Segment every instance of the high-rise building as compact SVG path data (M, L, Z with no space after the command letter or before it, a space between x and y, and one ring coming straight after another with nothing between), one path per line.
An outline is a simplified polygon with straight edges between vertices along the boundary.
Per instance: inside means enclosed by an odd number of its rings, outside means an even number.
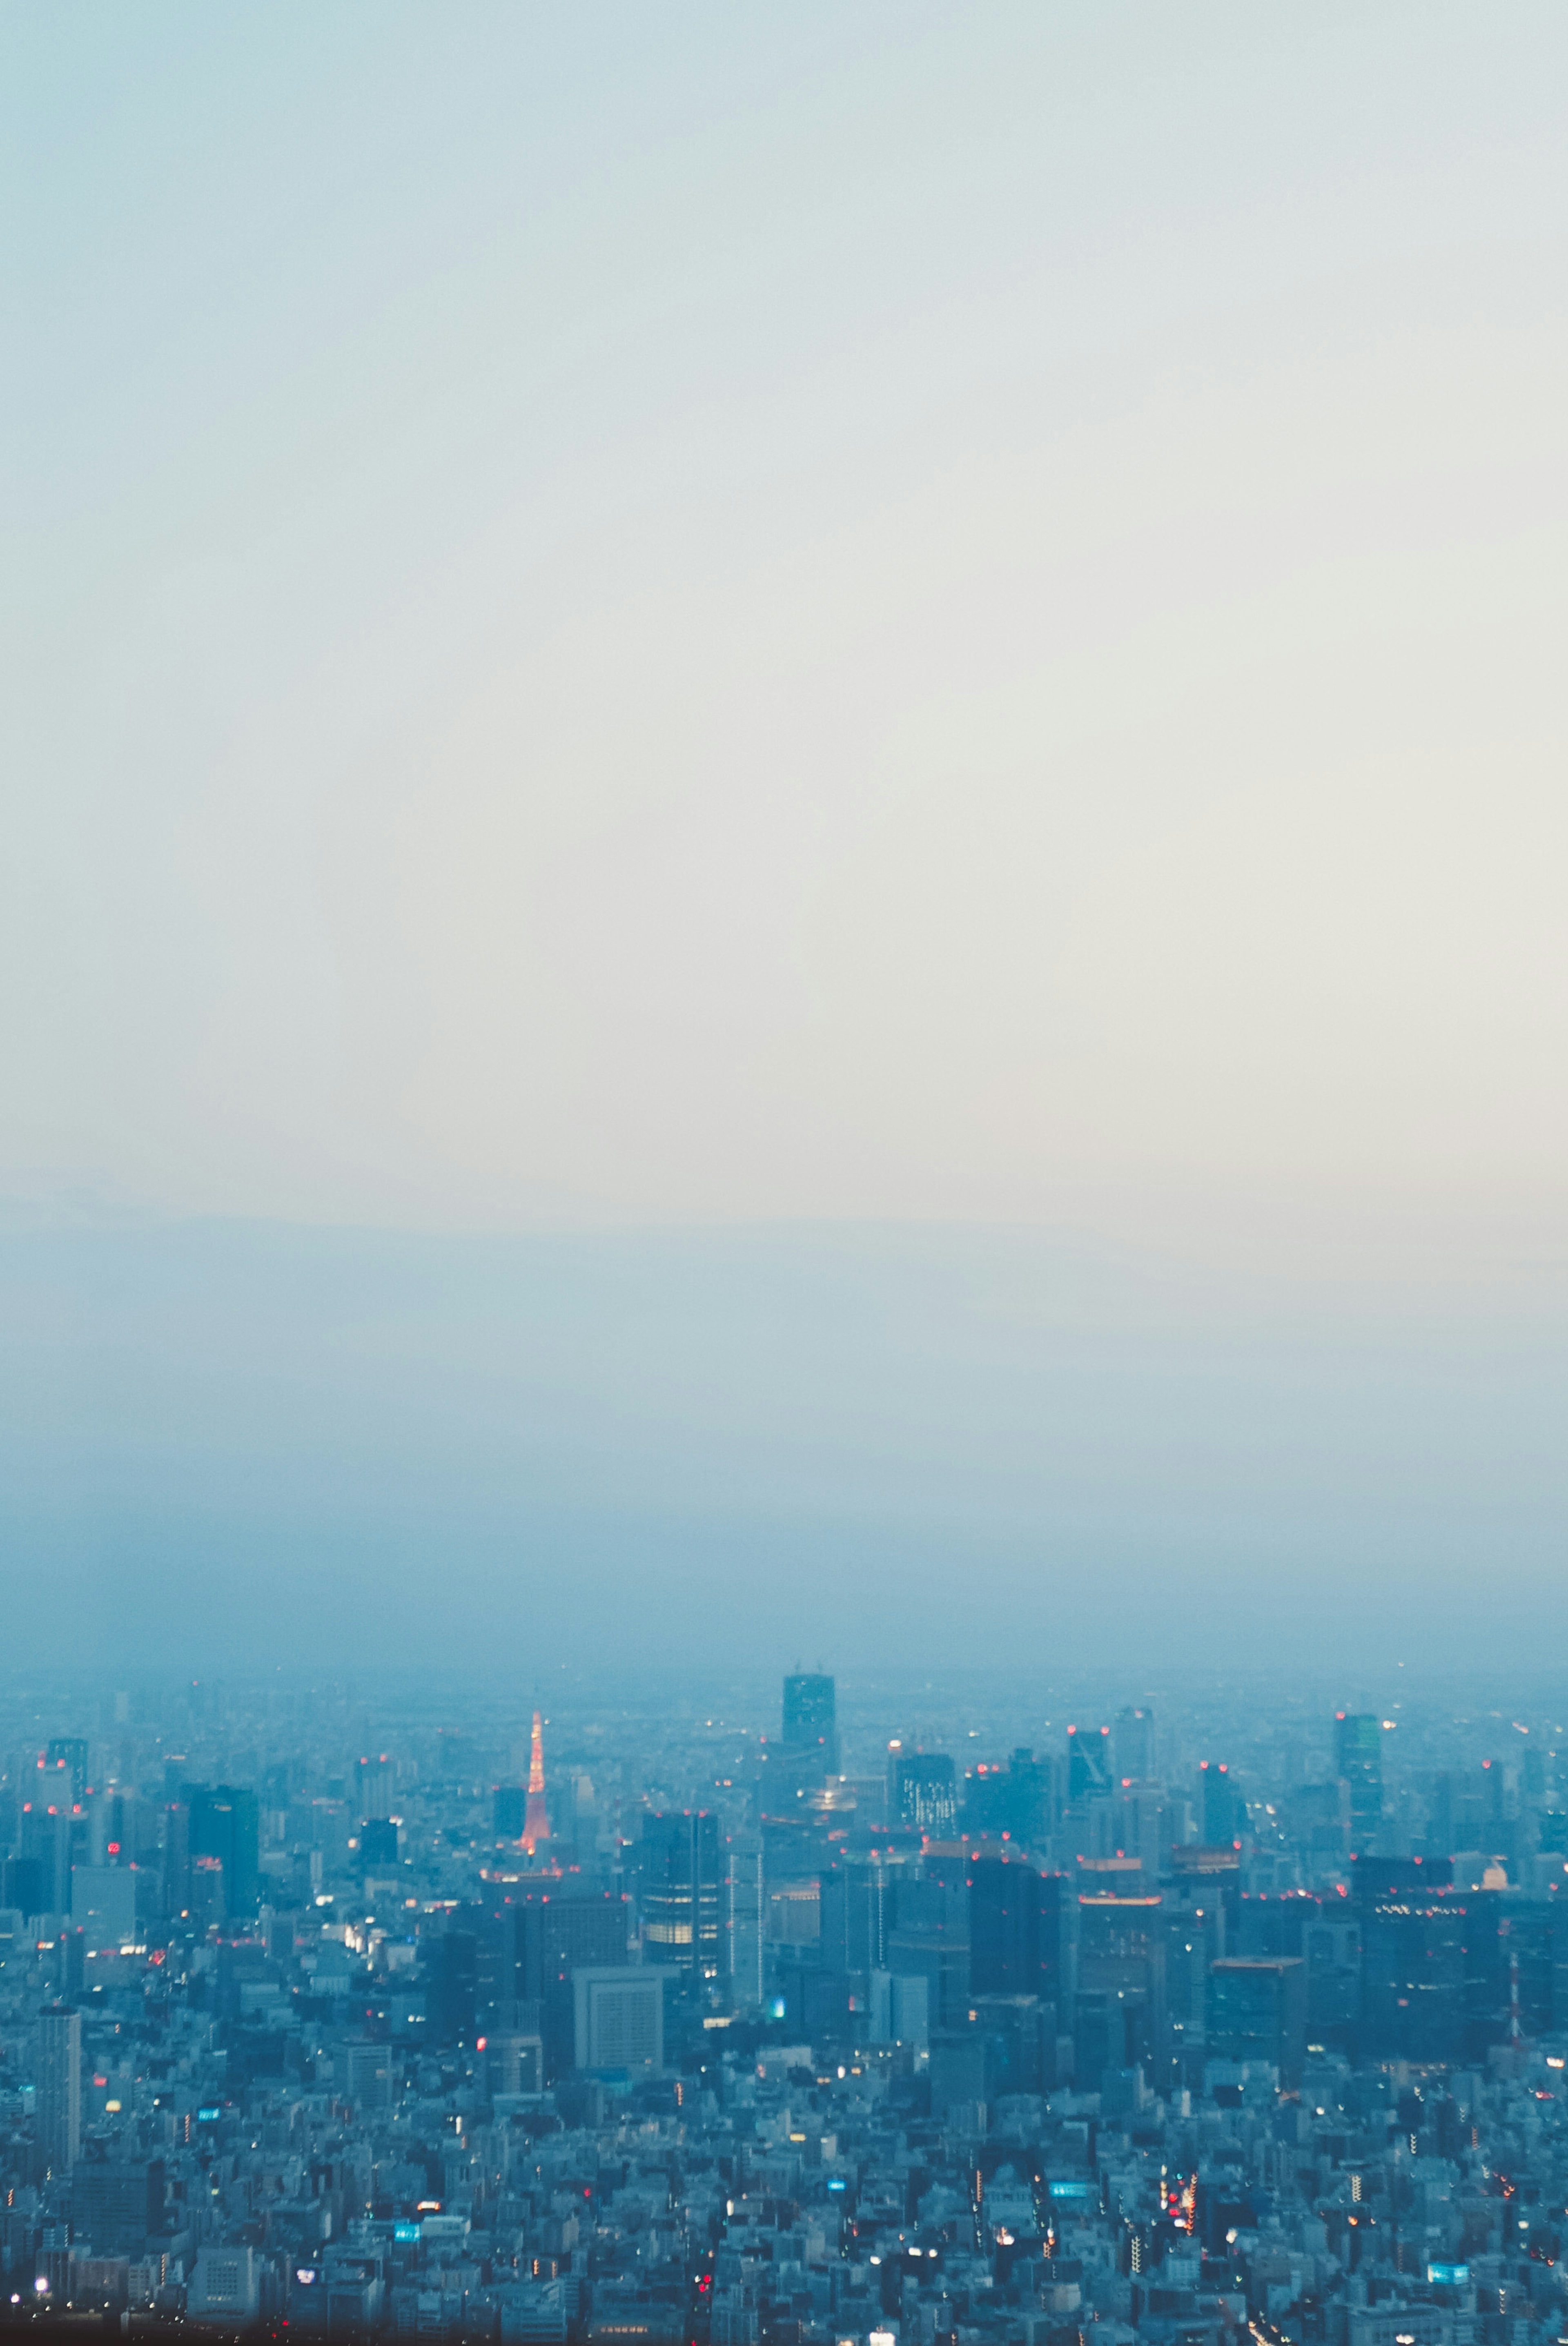
M663 2066L663 1980L658 1968L584 1969L574 1979L576 2065L579 2069L616 2071L657 2070Z
M1306 1964L1300 1957L1225 1956L1211 1963L1208 1971L1206 2026L1207 2050L1211 2058L1272 2064L1284 2088L1299 2085L1305 2053L1307 2013Z
M50 2169L58 2175L73 2168L79 2155L81 2105L81 2023L79 2011L68 2004L54 2004L40 2013L36 2033L36 2077L38 2139Z
M22 1804L19 1856L29 1864L23 1894L11 1902L31 1912L64 1915L69 1909L71 1821L68 1803L31 1799Z
M254 1915L260 1898L260 1810L254 1790L227 1786L188 1785L183 1789L189 1813L189 1850L193 1862L212 1861L221 1867L223 1911L230 1919Z
M165 1807L162 1818L162 1911L166 1917L176 1917L188 1910L190 1888L189 1810L182 1801L175 1801Z
M1130 1705L1117 1714L1112 1740L1115 1778L1126 1784L1151 1780L1156 1777L1155 1723L1152 1709Z
M389 1755L382 1753L376 1756L363 1756L357 1761L355 1772L359 1819L362 1821L388 1820L392 1813L393 1792L393 1766Z
M1205 1847L1227 1848L1242 1837L1246 1818L1245 1804L1231 1777L1227 1763L1205 1761L1199 1764L1199 1799L1200 1841Z
M525 1851L532 1857L550 1836L545 1791L541 1714L536 1708L533 1714L526 1807L522 1839Z
M1076 1886L1059 1875L1044 1875L1023 1858L987 1852L974 1857L969 1873L969 1926L972 1986L975 1995L1033 1995L1054 2007L1062 2031L1071 2030L1076 1980L1078 1901Z
M1068 1749L1068 1800L1074 1804L1096 1795L1108 1795L1112 1790L1111 1731L1109 1728L1084 1729L1072 1724L1067 1728Z
M726 1953L726 1920L721 1857L717 1818L705 1810L644 1816L637 1863L639 1911L646 1959L657 1964L687 1967L700 1979L714 1980L720 1975Z
M839 1767L839 1749L836 1722L836 1690L834 1678L829 1674L797 1672L787 1676L783 1681L782 1741L792 1754L809 1753L820 1759L820 1774L836 1774Z
M738 2009L744 2011L759 2006L763 2000L766 1928L766 1898L762 1843L759 1834L735 1834L728 1842L728 1879L729 1963L732 1994Z
M525 1820L527 1794L523 1785L504 1785L494 1787L493 1798L493 1829L495 1840L521 1841Z
M1424 2064L1453 2060L1463 2043L1467 1997L1468 1900L1453 1889L1448 1862L1360 1856L1352 1862L1352 1910L1360 1924L1362 1984L1359 2050L1363 2060L1405 2060Z
M1380 1721L1375 1714L1350 1714L1336 1713L1335 1730L1335 1768L1337 1776L1349 1786L1353 1845L1357 1853L1364 1853L1375 1835L1382 1815L1382 1761Z
M99 2257L140 2257L162 2225L167 2175L162 2159L127 2161L79 2161L73 2175L71 2217L73 2231L78 2239L87 2241Z
M893 1824L916 1829L928 1840L951 1840L958 1829L958 1791L953 1760L946 1755L907 1751L896 1743L890 1751L889 1787L890 1819Z

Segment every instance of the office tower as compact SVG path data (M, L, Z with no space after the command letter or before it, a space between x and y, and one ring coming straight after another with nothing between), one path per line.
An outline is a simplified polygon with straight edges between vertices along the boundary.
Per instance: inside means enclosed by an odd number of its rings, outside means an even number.
M1112 1791L1112 1776L1109 1728L1082 1729L1071 1724L1068 1729L1068 1801L1074 1804Z
M891 1748L889 1779L891 1823L913 1828L928 1840L943 1841L952 1838L958 1828L958 1802L956 1776L952 1760L945 1755L907 1752L901 1744Z
M79 2012L68 2004L55 2004L43 2010L37 2022L36 2067L38 2139L50 2170L58 2175L70 2171L79 2156L81 2101L81 2024Z
M526 1812L526 1791L521 1785L500 1785L494 1788L493 1799L493 1829L495 1839L501 1841L522 1841Z
M424 1951L427 2009L433 2039L441 2045L471 2041L476 2032L478 1994L478 1943L476 1932L451 1919L440 1936L430 1941ZM473 1909L457 1910L471 1916Z
M746 2011L759 2006L763 2000L766 1924L766 1903L761 1837L756 1834L736 1834L728 1843L729 1961L732 1995L738 2010Z
M68 1912L70 1891L70 1818L67 1807L30 1799L23 1804L19 1855L29 1868L21 1885L37 1902L29 1904L25 1896L12 1901L28 1912L64 1915Z
M522 1839L524 1850L532 1857L550 1837L545 1792L541 1715L536 1708L533 1715L530 1752L530 1766L525 1814Z
M362 1823L359 1837L361 1868L366 1872L380 1867L395 1867L399 1862L399 1827L397 1821L389 1818L369 1820Z
M1351 1862L1352 1911L1360 1926L1362 1984L1359 2054L1363 2060L1452 2061L1462 2045L1466 2008L1468 1899L1453 1888L1448 1862L1359 1856Z
M1076 1984L1079 1902L1075 1886L1061 1875L1042 1875L1036 1867L1021 1858L987 1852L974 1857L969 1875L969 1925L972 1989L975 1995L1038 1997L1054 2007L1063 2030L1071 2030Z
M1147 2075L1168 2055L1165 1996L1165 1936L1163 1902L1157 1893L1080 1895L1076 2014L1077 2074L1093 2081L1104 2070L1143 2066Z
M46 1771L51 1778L57 1777L64 1779L65 1797L62 1801L59 1790L46 1793L46 1800L52 1799L60 1806L68 1807L83 1800L87 1790L88 1745L85 1738L63 1737L49 1739L46 1753Z
M967 1872L962 1851L958 1851L951 1871L946 1866L900 1883L898 1922L886 1936L886 1969L896 1976L926 1979L931 2025L944 2027L958 2025L967 2008L971 1974Z
M820 1763L819 1774L837 1774L839 1766L839 1749L836 1722L836 1690L834 1678L828 1674L796 1672L786 1677L783 1683L782 1742L792 1755L809 1755Z
M386 2042L351 2040L345 2050L344 2083L347 2098L361 2119L388 2114L393 2106L395 2092L392 2049Z
M1357 1853L1366 1853L1382 1816L1382 1765L1380 1721L1375 1714L1350 1714L1336 1713L1334 1747L1336 1775L1349 1786L1353 1843Z
M580 1878L568 1876L556 1883L511 1892L512 1902L500 1911L502 1993L536 2016L543 2035L546 2076L554 2078L573 2065L573 1981L577 1971L617 1969L626 1966L630 1906L622 1892L602 1889Z
M227 1786L188 1785L185 1790L189 1816L189 1846L193 1866L214 1864L221 1868L223 1915L237 1919L254 1915L260 1897L260 1812L256 1794L252 1790Z
M574 1979L575 2063L578 2069L616 2071L657 2070L663 2067L663 1978L659 1968L584 1969Z
M1198 1798L1201 1843L1207 1848L1226 1848L1243 1837L1246 1821L1245 1804L1232 1780L1227 1763L1205 1761L1200 1763Z
M1155 1750L1155 1723L1153 1711L1147 1708L1129 1706L1117 1713L1113 1738L1115 1776L1125 1784L1151 1780L1156 1774Z
M717 1819L706 1810L644 1816L637 1862L638 1901L646 1959L658 1964L685 1966L697 1978L711 1981L720 1976L725 1952L723 1876Z
M963 1828L972 1839L1009 1839L1021 1844L1039 1843L1048 1835L1051 1827L1052 1763L1037 1760L1028 1747L1018 1747L1005 1766L980 1764L964 1777Z
M394 1768L389 1755L382 1753L374 1757L363 1756L356 1762L355 1783L358 1818L361 1821L388 1819L392 1815Z
M177 1801L165 1807L162 1819L162 1912L168 1919L182 1914L188 1910L190 1887L189 1810L184 1803Z
M1282 2088L1299 2085L1306 2045L1306 1964L1300 1957L1227 1956L1209 1965L1206 2020L1207 2053L1210 2058L1270 2064L1277 2069Z
M885 1964L889 1936L897 1924L899 1884L911 1872L903 1857L881 1850L848 1856L820 1876L820 1944L823 1963L842 1973L864 1978Z
M141 2257L150 2238L159 2232L163 2220L167 2171L162 2159L128 2161L86 2161L77 2163L72 2178L71 2221L76 2239L89 2242L98 2257Z

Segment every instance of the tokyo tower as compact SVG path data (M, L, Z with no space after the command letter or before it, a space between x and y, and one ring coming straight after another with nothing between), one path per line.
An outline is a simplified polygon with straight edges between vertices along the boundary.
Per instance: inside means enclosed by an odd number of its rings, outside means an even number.
M534 1856L538 1844L548 1841L550 1835L545 1797L541 1714L536 1709L533 1716L530 1764L523 1841L524 1851Z

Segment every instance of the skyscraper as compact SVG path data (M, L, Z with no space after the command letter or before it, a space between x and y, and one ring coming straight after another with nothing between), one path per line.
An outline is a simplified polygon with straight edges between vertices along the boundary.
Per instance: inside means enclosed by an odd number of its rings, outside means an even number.
M1110 1729L1082 1729L1071 1724L1068 1728L1068 1798L1073 1804L1098 1794L1109 1794L1112 1789L1111 1773Z
M1246 1819L1245 1803L1232 1780L1227 1763L1205 1761L1199 1764L1200 1840L1204 1846L1214 1848L1228 1847L1240 1838Z
M52 2172L65 2173L74 2167L79 2154L81 2099L81 2024L79 2012L71 2005L55 2004L41 2012L37 2026L36 2068L38 2137Z
M189 1853L193 1861L213 1860L222 1868L223 1912L231 1918L254 1915L260 1897L260 1813L256 1793L249 1789L191 1785L184 1788L188 1812Z
M743 2011L758 2006L763 1999L766 1912L762 1844L759 1834L748 1833L732 1836L728 1848L729 1958L733 1996L738 2008Z
M1154 1713L1146 1708L1128 1706L1117 1713L1113 1738L1114 1763L1116 1779L1128 1783L1147 1780L1156 1776Z
M1335 1738L1335 1773L1349 1786L1353 1847L1359 1852L1365 1852L1382 1818L1381 1726L1376 1714L1350 1714L1336 1713Z
M393 1786L393 1766L389 1755L362 1756L356 1764L356 1784L359 1817L361 1821L387 1820L391 1818Z
M890 1821L895 1824L913 1827L929 1840L947 1840L957 1831L958 1798L954 1763L947 1755L906 1752L901 1746L894 1746L889 1759Z
M717 1819L706 1810L644 1816L638 1859L638 1897L646 1960L689 1968L696 1977L711 1981L720 1976L726 1950L720 1858Z
M806 1751L820 1756L821 1774L837 1773L839 1764L835 1680L830 1674L798 1672L786 1676L783 1686L782 1741L793 1752Z
M550 1836L545 1794L541 1715L536 1708L533 1715L526 1810L522 1837L524 1849L531 1857Z

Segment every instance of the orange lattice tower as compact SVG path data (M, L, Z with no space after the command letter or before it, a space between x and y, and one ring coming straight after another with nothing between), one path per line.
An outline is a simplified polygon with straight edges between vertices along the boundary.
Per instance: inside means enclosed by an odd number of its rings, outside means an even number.
M536 1709L533 1717L530 1765L523 1845L531 1857L540 1843L547 1841L550 1836L545 1797L541 1714Z

